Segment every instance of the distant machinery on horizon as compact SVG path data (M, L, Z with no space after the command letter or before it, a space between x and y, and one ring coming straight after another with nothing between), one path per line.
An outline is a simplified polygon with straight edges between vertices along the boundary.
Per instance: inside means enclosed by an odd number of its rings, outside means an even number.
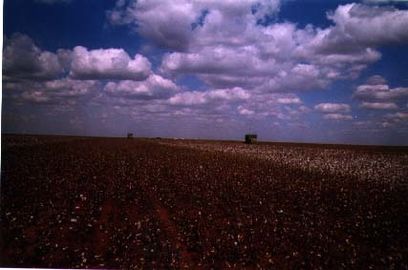
M257 142L257 134L245 134L245 143L248 144L253 144Z

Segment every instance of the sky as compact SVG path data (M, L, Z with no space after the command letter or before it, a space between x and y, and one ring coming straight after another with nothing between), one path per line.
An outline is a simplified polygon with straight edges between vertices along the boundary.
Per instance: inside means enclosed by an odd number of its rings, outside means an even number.
M244 133L257 133L260 140L298 142L356 144L408 145L408 1L366 0L358 1L306 0L137 0L4 0L3 69L2 94L2 133L102 136L124 136L131 131L135 136L216 139L243 139Z

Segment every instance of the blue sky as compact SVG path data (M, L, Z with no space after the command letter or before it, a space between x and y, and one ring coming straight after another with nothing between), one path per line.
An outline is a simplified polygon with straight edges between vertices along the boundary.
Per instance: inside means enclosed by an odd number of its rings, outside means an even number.
M188 1L120 0L114 1L86 0L4 0L3 88L2 131L8 133L59 134L105 136L122 136L131 131L137 136L224 139L241 139L246 132L256 132L261 140L332 143L408 145L408 1L367 0L363 1L231 0L224 1L206 0Z

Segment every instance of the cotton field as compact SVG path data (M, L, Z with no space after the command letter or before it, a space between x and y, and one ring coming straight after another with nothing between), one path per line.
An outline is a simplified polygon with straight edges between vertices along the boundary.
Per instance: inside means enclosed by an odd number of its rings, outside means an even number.
M11 136L3 136L1 187L1 267L15 267L177 269L181 268L210 269L277 269L390 268L399 269L408 267L408 148L399 147L366 147L264 143L249 145L238 142L141 139Z

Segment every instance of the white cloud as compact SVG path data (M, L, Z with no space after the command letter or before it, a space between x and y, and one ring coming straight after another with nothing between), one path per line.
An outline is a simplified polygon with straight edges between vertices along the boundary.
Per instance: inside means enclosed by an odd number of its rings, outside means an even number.
M348 4L337 8L335 12L328 16L334 25L324 29L315 28L310 25L303 29L297 28L295 24L287 22L283 23L275 23L266 27L256 24L256 20L248 12L236 13L233 22L227 20L221 11L209 9L208 13L203 20L201 26L196 28L188 36L189 47L183 51L170 53L163 58L162 71L175 74L184 73L195 74L212 87L244 87L249 89L254 88L268 92L280 91L291 92L313 89L326 88L331 81L349 77L355 78L370 64L377 61L381 58L381 53L375 49L384 44L396 43L403 44L408 42L408 35L405 30L408 23L408 12L389 8L381 8L366 6L358 4ZM390 32L377 29L390 28Z
M350 105L342 103L320 103L314 107L315 109L316 110L325 113L345 113L350 111Z
M224 46L217 46L213 47L209 47L194 53L174 53L168 54L163 58L162 69L165 72L177 72L203 74L225 74L237 76L246 75L257 75L274 72L273 70L268 70L269 66L267 65L256 56L257 52L254 48L249 47L241 48L231 48Z
M169 104L176 105L182 105L186 106L197 105L220 102L232 102L245 100L250 97L249 93L245 90L241 88L236 87L231 89L219 89L208 91L203 92L197 91L185 92L177 94L168 100Z
M408 112L397 112L395 113L390 113L385 115L380 123L381 127L386 128L394 128L398 126L401 127L405 126L406 127L408 123Z
M348 114L351 110L351 109L350 105L342 103L321 103L315 106L314 105L314 109L322 113L323 113L323 118L327 120L334 120L338 121L347 120L352 120L353 118L352 116Z
M250 118L254 118L258 119L267 118L288 121L297 121L303 116L311 110L302 104L300 98L293 94L273 93L267 93L252 91L250 98L241 101L240 105L236 108L239 114Z
M361 108L377 110L394 110L398 109L398 107L395 103L391 102L362 102L362 103L360 106Z
M62 79L38 82L24 81L20 82L6 83L4 86L4 93L8 94L12 93L16 97L18 101L29 101L35 103L44 103L63 104L82 97L92 93L99 88L100 84L98 81L93 81L73 80L66 78Z
M70 78L74 79L89 80L107 79L128 80L145 80L151 72L151 65L148 59L137 53L133 59L122 49L108 49L90 50L79 46L74 48L73 51L61 49L54 53L42 50L36 46L31 38L26 35L20 34L15 34L10 38L6 38L3 55L4 73L6 80L20 79L41 80L50 80L58 78L68 71Z
M386 117L394 120L398 122L401 121L408 121L408 112L396 112L398 113L390 114L386 115Z
M74 48L72 55L72 59L70 77L76 79L108 79L115 80L113 79L122 80L143 80L147 78L151 72L151 65L148 59L137 53L132 60L127 53L122 49L107 49L89 50L84 47L78 46Z
M210 1L176 1L160 1L137 1L125 6L122 2L118 2L118 8L111 12L110 16L114 23L128 23L132 25L137 25L136 30L157 44L177 51L168 54L162 59L161 71L166 73L177 74L183 73L196 75L212 88L224 88L239 87L249 89L257 88L267 92L286 91L301 91L305 89L317 89L327 86L329 79L339 73L329 69L323 69L319 66L303 61L299 63L293 62L293 54L301 42L307 31L297 29L294 23L278 23L265 27L256 23L267 14L275 14L279 8L279 1L222 1Z
M328 17L336 23L336 27L332 32L332 41L336 41L342 43L353 44L363 46L376 46L387 43L404 43L408 42L408 34L406 30L408 27L408 11L404 10L398 10L391 7L373 7L357 4L347 4L349 5L340 6L335 13ZM340 46L343 44L339 44L336 46Z
M350 78L357 78L363 69L381 58L381 53L376 49L385 44L393 43L404 44L408 42L403 27L408 21L408 12L362 5L361 4L341 5L327 17L333 24L323 29L309 25L301 29L293 22L275 22L266 26L258 23L267 14L274 16L279 10L279 1L224 1L206 0L190 1L184 0L176 1L127 1L119 0L115 9L107 14L113 24L126 24L157 46L167 49L168 53L163 56L159 72L174 79L181 74L193 74L207 85L209 90L180 92L168 99L167 104L197 110L202 110L209 114L227 110L251 118L274 118L284 121L294 121L303 117L311 109L302 105L302 101L292 93L327 88L332 81ZM350 120L350 104L331 104L319 107L327 119ZM222 92L218 94L215 89L237 89L244 89L249 98L231 98L231 93ZM259 9L254 15L251 11L256 5ZM377 31L389 27L391 31Z
M378 110L398 110L407 103L408 99L408 87L400 87L392 88L388 85L386 80L382 76L378 75L374 75L367 79L367 81L363 84L358 86L354 92L353 97L361 101L360 107L365 109Z
M351 120L354 118L351 115L335 113L328 113L330 114L326 114L322 117L325 119L330 120Z
M280 121L305 120L304 114L313 110L304 105L295 92L327 88L333 81L348 78L355 78L368 66L381 58L379 47L385 44L408 44L407 33L403 31L408 22L407 11L354 4L342 5L328 15L332 25L322 29L309 24L303 28L292 22L273 22L268 25L260 24L265 15L275 15L279 9L279 0L258 0L228 1L204 0L191 1L149 0L118 0L115 8L108 13L111 24L128 24L149 42L147 46L155 49L155 45L167 51L155 74L148 59L138 53L133 57L122 49L105 49L93 50L83 47L76 47L72 50L59 50L55 53L43 51L34 45L32 41L11 46L5 41L5 77L33 78L50 81L21 87L9 81L6 88L18 92L19 97L27 101L48 103L87 98L89 93L98 93L92 100L96 103L101 101L131 110L140 116L147 112L154 112L158 114L209 117L214 120L222 114L235 117L245 116L251 119L265 117ZM399 106L407 95L408 88L391 88L382 77L376 76L358 88L354 96L364 101L361 107ZM322 112L322 118L334 120L352 120L350 105L342 103L323 103L315 106L315 110ZM208 90L194 91L181 88L174 83L182 74L193 74L205 83ZM94 85L95 80L109 81L103 88L101 84ZM15 53L9 48L18 48L24 53ZM55 80L67 75L67 79ZM100 85L102 92L95 91Z
M164 46L175 49L185 49L188 44L188 36L191 29L191 23L194 21L197 14L193 9L193 4L186 1L145 1L135 1L126 6L123 5L123 1L118 1L117 8L108 13L108 18L112 24L132 24L140 34L152 40L161 46Z
M110 95L115 96L119 96L131 98L146 99L162 99L167 98L171 96L179 91L179 87L175 83L156 74L151 74L146 80L142 81L134 81L126 80L118 82L110 82L105 85L104 91Z
M365 100L383 100L387 101L390 100L407 99L408 97L408 88L402 87L395 88L391 89L388 85L361 85L359 86L358 86L356 91L355 91L353 96L358 99Z
M277 103L282 104L302 104L302 100L301 102L300 98L296 97L282 97L284 98L279 98L277 99Z
M211 16L215 16L220 23L227 22L230 26L241 23L235 18L245 17L250 14L253 20L263 19L265 15L275 13L279 8L279 0L246 0L236 1L230 0L226 1L204 0L193 1L183 0L176 1L166 0L144 0L124 2L123 0L118 0L115 8L108 13L108 18L112 24L129 24L133 26L138 33L150 39L160 46L166 47L178 51L183 51L189 48L194 30L200 27L194 28L194 25L198 26L206 20L206 10ZM217 36L216 31L212 35ZM239 31L241 29L235 28Z
M408 3L408 0L363 0L363 3L370 4L383 4L400 3Z
M43 84L43 91L47 93L52 96L69 97L76 97L85 95L91 92L96 90L100 83L94 80L85 80L87 81L79 80L74 80L65 78L58 80L48 81Z
M255 114L255 111L247 109L241 106L239 106L238 109L239 114L241 115L250 116Z
M208 101L205 97L205 96L204 92L183 92L185 93L181 93L174 96L169 99L169 103L175 105L195 105L204 104Z
M369 77L366 82L365 84L368 85L386 85L387 83L387 81L380 75L374 75L370 77Z
M4 80L15 79L46 80L55 78L63 73L63 67L60 62L58 55L48 51L44 51L37 47L32 39L26 35L17 33L12 35L10 38L5 38L4 43L3 58Z
M42 91L32 91L28 92L28 91L22 93L21 97L23 100L35 103L45 103L49 102L51 98L44 92Z
M353 97L361 102L360 104L360 108L371 110L386 111L393 110L397 110L397 112L393 114L387 114L381 118L374 121L379 127L386 128L395 127L397 123L402 122L405 114L405 112L401 111L408 100L408 88L402 87L391 88L383 77L379 75L374 75L369 77L364 84L358 86L354 92Z

